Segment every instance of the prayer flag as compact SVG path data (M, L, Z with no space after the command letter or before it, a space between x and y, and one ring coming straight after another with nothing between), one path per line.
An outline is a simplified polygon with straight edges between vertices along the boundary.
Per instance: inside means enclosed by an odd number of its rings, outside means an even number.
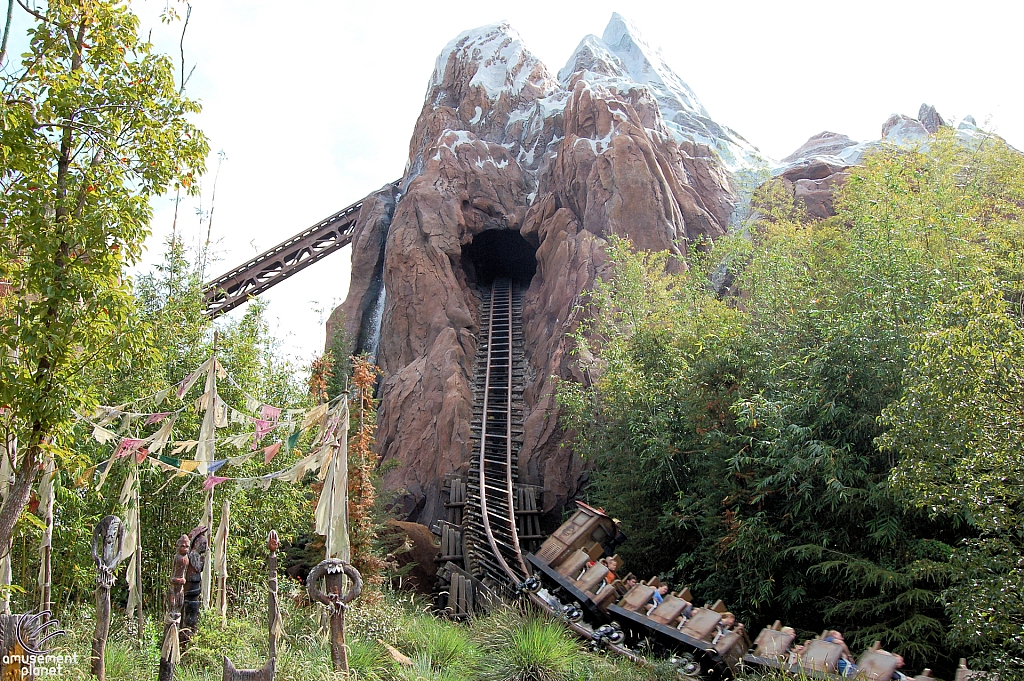
M275 443L269 446L264 449L264 456L265 464L269 464L273 459L276 455L280 449L282 445L282 441L279 440Z
M258 443L274 428L275 424L271 421L253 418L253 422L255 426L255 430L252 448L255 451L258 447Z
M113 432L99 425L96 425L93 430L92 434L95 440L101 444L105 444L116 438L116 434Z
M164 421L159 430L152 436L149 448L151 452L159 453L165 447L172 435L177 416L176 415Z
M327 412L329 406L328 403L322 403L308 411L302 423L300 430L305 430L320 420Z
M249 452L240 456L230 457L227 460L227 465L236 466L241 464L247 461L252 458L256 454L253 452Z
M186 451L190 451L198 446L198 441L194 440L189 440L185 441L180 441L173 443L176 445L171 454L178 454L182 453Z
M279 408L264 404L261 408L260 413L261 419L269 421L276 422L279 420L282 410Z
M144 444L144 440L132 438L122 438L113 458L118 459L132 454Z
M171 413L169 412L162 412L158 413L154 413L149 415L144 424L145 425L150 425L154 424L159 423Z
M224 477L220 477L211 475L205 479L203 486L203 490L210 490L217 485L229 479L230 478Z
M178 384L176 394L179 399L183 398L185 394L189 391L203 373L209 369L209 363L214 360L211 358L201 365Z
M347 522L348 507L348 479L347 438L349 415L347 400L343 400L338 416L341 426L338 444L327 447L328 451L334 449L329 468L315 511L315 531L326 538L326 554L328 558L339 558L346 561L350 560L350 547Z

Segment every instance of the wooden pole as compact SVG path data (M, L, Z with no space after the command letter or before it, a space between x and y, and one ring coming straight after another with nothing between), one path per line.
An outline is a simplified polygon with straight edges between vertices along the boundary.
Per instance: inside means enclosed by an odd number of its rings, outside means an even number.
M280 621L280 614L278 602L278 568L277 551L279 547L279 539L276 531L271 530L268 537L268 555L267 562L268 584L268 611L269 633L269 654L270 658L276 658Z
M92 547L92 555L97 568L96 609L96 630L92 645L91 666L91 673L97 677L98 681L105 681L105 644L108 636L111 610L110 599L110 590L116 578L115 571L121 561L125 528L123 523L117 516L105 516L94 529Z
M136 463L137 475L137 481L134 496L136 520L135 573L135 580L138 597L138 601L136 605L137 621L137 634L140 644L145 643L145 618L143 608L142 552L141 529L141 507L140 502L141 476L139 476L138 463Z
M307 589L311 599L327 606L330 614L330 636L332 663L335 672L348 674L347 648L345 644L345 622L344 615L349 603L359 596L362 586L361 574L351 565L338 559L326 559L317 565L310 573L307 579ZM348 592L343 596L339 585L345 576L349 578L351 584ZM326 577L327 594L319 591L318 582L321 577Z

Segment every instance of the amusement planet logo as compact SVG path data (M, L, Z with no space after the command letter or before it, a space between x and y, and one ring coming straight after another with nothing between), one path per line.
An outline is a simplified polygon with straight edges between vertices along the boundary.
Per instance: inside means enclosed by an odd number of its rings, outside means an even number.
M78 664L78 653L66 655L50 654L44 647L49 641L57 637L66 635L66 631L59 629L59 620L49 619L50 611L43 611L37 614L26 617L16 629L16 639L23 653L5 654L0 660L5 668L11 665L19 665L22 678L62 678L66 667ZM25 638L22 632L27 629L34 635ZM40 626L40 620L44 615L48 618ZM54 631L44 633L51 627L57 627ZM30 645L26 640L35 641Z

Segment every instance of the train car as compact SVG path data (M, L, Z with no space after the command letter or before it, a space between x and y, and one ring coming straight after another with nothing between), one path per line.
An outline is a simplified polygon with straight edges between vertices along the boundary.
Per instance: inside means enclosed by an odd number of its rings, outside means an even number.
M629 586L612 572L620 566L609 566L615 547L625 539L614 520L600 510L577 501L577 511L545 541L536 554L526 554L526 561L533 567L533 576L521 585L540 606L567 619L571 627L594 642L635 658L652 655L672 661L681 677L702 677L715 680L742 678L750 671L781 670L795 677L839 681L848 677L840 671L840 660L847 649L827 631L797 647L795 630L777 623L762 630L752 643L743 627L737 625L721 601L696 608L689 588L666 594L655 608L651 599L661 583L655 578ZM901 665L899 657L882 649L878 642L856 659L856 677L868 681L890 681ZM986 674L969 670L963 665L956 680L989 679ZM914 681L927 681L933 677L927 669Z
M649 602L660 583L654 578L628 589L607 564L616 545L625 539L614 520L599 509L577 502L577 511L545 541L536 554L527 554L525 558L534 569L534 578L525 585L528 591L538 592L543 587L545 602L574 624L585 619L599 638L630 650L639 650L675 661L682 676L704 675L709 678L733 678L749 645L743 630L731 631L722 626L725 609L721 603L695 609L688 590L666 595L660 605L650 609Z

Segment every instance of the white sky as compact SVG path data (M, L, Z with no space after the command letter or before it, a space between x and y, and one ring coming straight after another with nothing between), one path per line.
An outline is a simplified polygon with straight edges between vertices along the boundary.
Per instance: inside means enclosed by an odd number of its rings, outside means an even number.
M1023 11L1012 2L800 2L731 1L699 2L561 2L525 0L505 3L453 0L442 2L278 2L246 0L196 0L185 40L185 62L198 65L187 92L204 103L197 122L210 138L213 152L204 186L204 208L209 202L217 150L226 152L217 189L213 234L221 260L207 269L211 279L402 175L410 137L437 54L460 31L506 19L518 30L527 45L555 74L586 33L601 34L614 10L637 23L649 43L661 46L667 61L694 90L717 122L730 126L774 159L791 153L810 136L827 129L861 140L878 138L883 121L894 111L915 116L922 101L934 104L946 119L972 114L1019 148L1024 148L1024 93L1020 86L1020 25ZM350 253L346 248L267 292L271 316L288 351L304 361L324 347L323 318L347 293ZM176 55L181 23L164 28L156 18L167 0L132 0L158 47ZM159 201L147 261L157 258L171 224L171 200ZM202 238L194 205L183 205L179 219L193 243Z

